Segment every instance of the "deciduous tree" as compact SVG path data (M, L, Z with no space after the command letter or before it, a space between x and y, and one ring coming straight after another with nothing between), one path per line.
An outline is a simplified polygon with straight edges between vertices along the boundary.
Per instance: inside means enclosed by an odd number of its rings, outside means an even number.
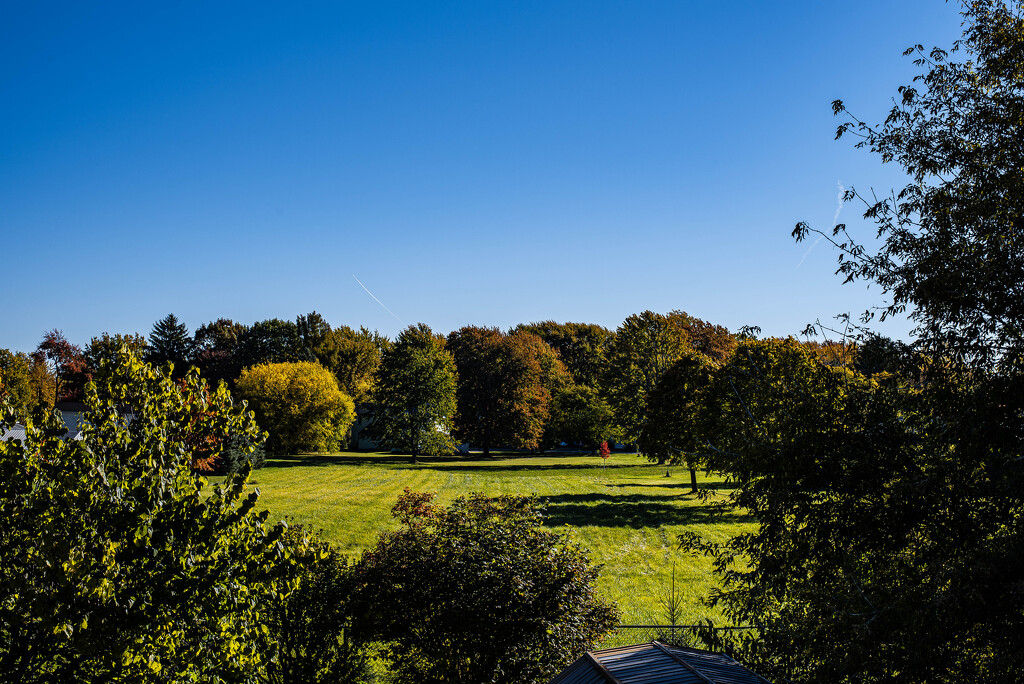
M683 354L663 375L648 397L649 410L648 419L642 429L638 446L649 459L676 464L685 464L690 471L692 491L697 491L696 469L706 461L707 443L701 418L701 409L708 399L706 390L710 387L715 368L715 363L702 353L691 351Z
M231 387L243 368L239 356L239 341L248 328L227 318L220 318L214 321L201 325L196 329L193 339L194 363L201 369L203 376L212 386L224 381Z
M730 619L757 626L757 635L739 640L740 656L771 676L797 681L864 682L1017 682L1024 667L1024 603L1019 568L1024 567L1024 472L1020 455L1024 437L1024 232L1024 4L981 0L964 5L964 36L954 51L910 49L923 73L903 89L885 122L875 127L851 118L839 126L839 135L859 134L859 145L902 167L910 177L906 186L888 196L867 195L865 217L877 224L880 248L865 247L841 225L829 237L840 251L839 271L849 279L876 283L888 298L879 309L883 317L908 311L917 325L913 351L929 365L914 382L852 382L858 376L823 367L749 371L763 379L738 390L727 409L736 419L733 432L740 448L723 455L740 486L733 500L760 520L758 530L723 544L696 544L714 556L724 585L716 598ZM794 233L802 240L811 229L800 223ZM833 108L846 117L845 107L838 101Z
M0 395L5 395L10 405L22 410L35 405L36 399L32 379L32 359L26 354L21 352L13 353L6 349L0 349Z
M456 410L456 393L457 377L454 359L446 347L444 337L433 333L427 325L421 323L405 329L390 348L383 353L373 394L374 406L372 432L381 446L409 451L413 464L420 453L431 454L450 453L455 445L450 435L452 420Z
M613 414L611 409L601 397L598 391L590 387L578 385L570 385L553 394L550 410L550 418L545 430L545 445L552 445L562 441L572 444L579 444L593 452L613 434Z
M629 316L618 329L610 345L605 383L609 401L615 413L615 418L622 431L624 440L636 443L648 418L648 394L655 388L663 373L689 349L687 326L692 319L686 314L677 310L663 315L647 311Z
M313 354L304 344L297 325L289 321L284 321L276 318L257 322L239 336L236 357L238 365L242 368L269 363L278 363L315 360Z
M338 450L343 443L355 417L354 405L350 397L340 391L332 374L318 364L310 362L264 364L244 369L237 382L236 393L246 400L255 412L259 425L268 431L267 448L274 453L288 453L312 451L328 452Z
M521 330L537 335L556 351L576 384L598 389L607 364L607 352L613 333L600 325L581 323L559 323L551 320L518 325L514 330Z
M37 358L45 362L55 383L55 401L78 401L82 399L85 385L91 379L83 353L80 347L69 342L60 330L55 329L45 333L42 341L38 346L36 352Z
M243 477L232 478L209 494L189 466L192 455L178 436L200 414L204 433L216 437L230 434L256 441L257 427L240 407L234 407L225 389L206 394L198 375L190 372L180 385L126 352L99 384L89 384L81 440L63 440L64 424L51 412L17 413L8 405L0 406L0 428L21 419L26 425L25 441L0 441L0 512L7 523L0 528L0 679L6 682L101 681L214 681L252 677L262 667L261 595L286 558L275 544L283 529L266 525L267 513L255 513L258 492L247 493ZM200 410L192 403L205 394L207 401Z

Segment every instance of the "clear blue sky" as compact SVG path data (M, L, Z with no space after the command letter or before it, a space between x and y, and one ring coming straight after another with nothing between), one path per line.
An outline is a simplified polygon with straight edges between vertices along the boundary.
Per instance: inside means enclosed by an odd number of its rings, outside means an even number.
M878 291L840 283L827 245L794 244L789 234L798 219L829 229L836 211L837 185L885 189L902 182L898 172L834 136L830 102L840 97L863 118L877 122L915 68L900 52L913 43L948 45L961 33L957 5L934 0L890 3L620 1L398 2L378 1L310 3L4 3L0 15L0 225L4 256L0 287L0 347L31 351L47 329L58 328L80 345L104 331L149 333L153 322L172 311L192 328L222 315L246 323L318 310L331 324L365 325L392 336L404 326L361 289L353 274L406 323L422 321L443 332L468 324L502 326L542 319L596 322L614 329L631 312L678 309L733 328L756 323L769 335L796 334L807 322L878 302ZM846 206L839 219L861 226L855 206Z

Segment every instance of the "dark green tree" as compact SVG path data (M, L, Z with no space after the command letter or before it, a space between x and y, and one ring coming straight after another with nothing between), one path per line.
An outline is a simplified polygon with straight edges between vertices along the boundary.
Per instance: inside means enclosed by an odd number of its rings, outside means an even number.
M604 381L609 402L615 413L615 419L626 441L636 443L648 418L648 396L654 389L664 372L689 349L688 326L692 318L679 310L664 314L646 311L629 316L617 330L608 350L608 365Z
M280 363L315 360L314 356L304 343L296 323L275 318L257 322L239 335L235 358L240 369L266 363Z
M648 419L642 429L638 445L642 453L652 460L686 465L690 472L692 491L697 492L696 470L706 461L707 445L700 416L700 409L705 402L706 389L710 386L715 367L714 362L700 352L685 352L663 375L648 397Z
M177 319L177 317L172 313L155 323L150 334L146 358L149 363L161 367L168 363L174 364L173 374L175 378L183 377L189 368L191 363L193 346L191 336L185 324Z
M600 325L581 323L558 323L551 320L518 325L514 330L532 333L538 336L555 350L571 376L575 384L593 388L599 388L607 363L607 350L613 336L612 332Z
M373 396L374 404L372 434L383 447L409 451L413 464L421 453L432 454L451 453L455 446L450 434L453 417L456 411L456 395L457 377L454 359L446 347L444 337L433 333L427 325L421 323L404 329L391 347L383 353L378 372Z
M199 326L193 335L194 364L201 369L203 377L212 385L216 385L223 381L232 387L242 368L238 353L239 341L247 330L246 326L226 318L221 318Z
M560 535L541 529L542 519L531 498L512 496L489 498L482 495L457 498L448 509L431 503L432 495L406 491L392 511L402 524L398 531L383 534L375 547L365 552L354 568L355 590L351 598L357 638L384 643L397 682L532 683L546 682L562 668L588 649L617 624L618 609L597 597L594 584L599 570L576 544Z
M688 538L687 543L713 555L724 585L715 598L731 620L757 626L758 632L737 642L741 657L771 676L794 681L867 682L1017 682L1024 667L1024 602L1019 568L1024 567L1024 468L1024 338L1020 324L1024 302L1024 4L982 1L964 4L964 36L953 51L910 49L923 73L904 88L884 124L872 127L853 118L840 125L839 135L859 134L859 145L902 167L910 175L907 186L880 200L867 199L866 218L877 224L881 243L877 250L862 245L841 225L829 237L840 251L840 274L879 285L888 298L879 309L884 318L907 310L917 326L912 352L921 369L909 383L869 379L845 369L738 356L714 410L727 421L729 440L717 444L720 467L732 473L740 486L732 500L759 519L758 529L721 545ZM794 233L801 240L812 230L800 223Z
M562 442L580 445L596 454L598 447L613 434L613 414L611 409L596 390L590 387L578 385L569 385L558 391L553 396L550 409L550 418L545 430L544 442L547 447Z

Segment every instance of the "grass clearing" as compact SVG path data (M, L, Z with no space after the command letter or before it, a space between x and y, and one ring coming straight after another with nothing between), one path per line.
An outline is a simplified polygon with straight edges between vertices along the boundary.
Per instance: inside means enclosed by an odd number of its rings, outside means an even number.
M436 492L443 503L470 492L535 495L545 510L545 526L555 531L568 531L574 540L587 549L593 561L604 565L598 584L603 595L619 604L625 623L664 623L666 619L659 600L669 592L672 566L675 561L677 591L684 596L683 624L718 615L699 603L713 585L710 562L676 551L676 536L684 531L695 531L711 539L722 539L752 528L753 520L743 515L712 519L707 506L689 492L689 472L679 467L671 467L671 477L665 477L665 467L649 463L632 454L613 454L604 465L597 456L501 454L486 459L476 454L455 458L421 459L420 464L408 464L408 458L384 453L344 452L339 454L296 456L268 460L266 467L253 473L250 481L262 491L261 504L276 517L292 516L298 522L319 528L351 558L374 544L379 531L398 528L389 511L403 489ZM700 485L724 494L727 486L720 477L700 478Z

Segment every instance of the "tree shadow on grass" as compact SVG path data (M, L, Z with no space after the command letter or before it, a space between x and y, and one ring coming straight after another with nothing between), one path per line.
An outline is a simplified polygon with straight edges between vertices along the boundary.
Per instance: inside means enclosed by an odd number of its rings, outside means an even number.
M750 515L727 510L722 514L715 505L680 505L681 499L678 495L611 495L596 493L555 495L539 497L538 501L544 508L544 521L546 526L555 527L565 525L577 526L628 527L636 529L661 526L712 523L736 523L753 522L754 518Z
M667 482L665 484L653 483L608 483L603 486L610 488L622 488L629 487L674 489L685 490L685 493L690 493L691 485L689 481L673 481L666 478ZM739 486L733 482L718 481L716 482L699 482L698 487L699 490L710 490L714 491L735 489Z

